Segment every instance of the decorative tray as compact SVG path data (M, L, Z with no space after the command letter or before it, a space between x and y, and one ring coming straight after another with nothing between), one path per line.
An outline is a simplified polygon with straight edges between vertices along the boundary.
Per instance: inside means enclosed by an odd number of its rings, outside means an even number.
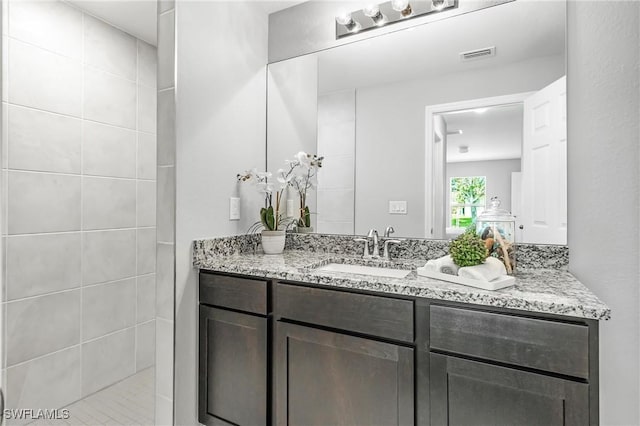
M497 290L512 286L515 284L515 278L511 276L505 275L490 281L484 281L462 277L455 275L446 274L422 267L417 267L417 274L419 275L437 279L487 290Z

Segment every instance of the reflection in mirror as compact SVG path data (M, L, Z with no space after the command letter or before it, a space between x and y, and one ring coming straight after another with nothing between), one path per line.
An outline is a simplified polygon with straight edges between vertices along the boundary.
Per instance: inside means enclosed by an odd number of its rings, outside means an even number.
M516 1L280 62L269 65L267 167L274 170L299 149L326 157L318 176L318 187L311 197L312 224L318 233L365 234L370 228L383 229L393 225L399 237L446 238L453 235L484 208L484 202L497 194L503 201L503 207L517 215L523 229L517 240L526 242L566 244L566 189L561 189L566 176L566 133L561 127L566 116L565 85L565 4L561 2L520 2ZM451 177L485 177L485 197L475 201L451 203ZM461 53L489 48L489 55L464 61ZM487 163L474 171L471 166ZM437 121L447 129L437 129ZM476 109L487 108L481 115ZM553 196L542 199L545 192Z

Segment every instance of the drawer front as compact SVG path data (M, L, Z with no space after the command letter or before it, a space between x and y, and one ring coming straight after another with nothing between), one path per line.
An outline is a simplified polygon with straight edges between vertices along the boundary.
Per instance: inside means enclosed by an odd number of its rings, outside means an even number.
M225 276L205 273L200 273L200 281L199 288L200 290L199 299L201 303L264 315L268 314L267 293L267 281Z
M277 284L277 312L280 317L297 321L401 341L414 342L414 310L413 301L367 295L338 291L283 284Z
M587 379L589 370L588 347L588 326L564 323L449 307L432 305L430 309L430 348L490 360Z

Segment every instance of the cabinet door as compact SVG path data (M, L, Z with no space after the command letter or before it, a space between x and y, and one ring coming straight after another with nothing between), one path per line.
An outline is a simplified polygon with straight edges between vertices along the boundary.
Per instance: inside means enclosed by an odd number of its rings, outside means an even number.
M263 425L268 423L267 418L267 330L268 322L267 318L208 307L200 304L199 353L199 422L208 425L225 425L229 423L237 425Z
M330 425L414 425L414 350L406 347L343 334L278 322L277 327L276 381L277 423L283 425L325 426Z
M494 426L531 425L551 426L589 425L588 385L558 378L432 353L430 357L430 377L431 421L432 426L443 425L490 425Z

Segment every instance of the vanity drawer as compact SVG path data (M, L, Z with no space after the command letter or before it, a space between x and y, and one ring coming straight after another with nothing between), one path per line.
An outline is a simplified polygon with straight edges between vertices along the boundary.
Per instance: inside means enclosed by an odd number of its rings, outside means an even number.
M588 326L514 316L503 314L433 305L430 308L430 348L443 351L465 355L581 378L588 378L589 365L588 352Z
M414 341L414 305L413 301L323 289L278 283L277 288L276 311L280 317L292 320L401 341L410 342Z
M200 304L201 303L264 315L268 314L267 291L267 281L205 273L200 272L199 295Z

